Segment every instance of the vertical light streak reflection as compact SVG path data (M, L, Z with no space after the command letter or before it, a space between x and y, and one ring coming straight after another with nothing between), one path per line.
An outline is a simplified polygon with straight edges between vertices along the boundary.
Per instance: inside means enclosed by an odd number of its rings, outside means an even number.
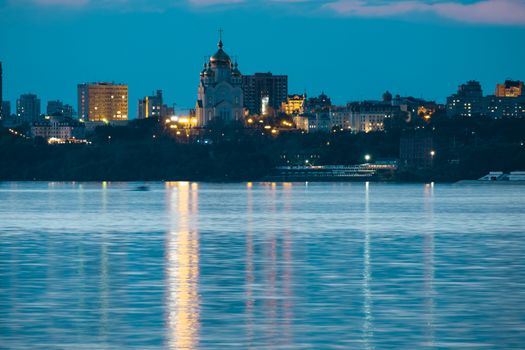
M426 342L430 348L435 346L434 331L434 285L435 265L434 256L435 252L434 233L434 182L425 186L424 195L424 207L426 216L427 226L424 235L424 287L425 327L425 334Z
M108 188L108 182L104 181L101 183L102 191L102 209L105 215L107 208L107 198L108 192L107 194Z
M200 318L198 287L199 279L199 240L198 233L192 219L198 212L198 184L194 183L190 186L188 182L166 182L166 189L170 222L170 227L166 239L166 266L165 270L167 283L166 298L167 340L169 349L198 349Z
M254 339L254 333L253 329L254 323L254 301L253 288L255 281L253 259L254 261L253 231L253 194L252 190L253 184L249 181L247 184L247 224L246 247L245 275L246 281L245 316L246 314L246 335L249 348L252 348Z
M100 308L101 314L100 331L100 335L105 339L107 336L108 327L109 285L108 262L108 248L107 235L103 233L101 239L100 264L101 262L100 271ZM105 216L107 212L108 204L108 182L104 181L102 183L101 199L102 203L102 212Z
M271 340L268 347L275 347L277 340L278 329L277 322L277 290L276 286L277 278L277 248L276 233L273 226L271 229L268 233L269 244L264 245L270 248L265 250L265 260L267 263L265 267L266 284L266 295L264 299L265 318L268 322L270 326L265 329L268 331L267 339ZM270 202L269 215L270 219L269 222L274 223L276 216L276 203L277 187L275 182L271 182L269 190Z
M290 230L292 226L291 218L292 208L292 197L293 183L283 183L283 215L285 219L284 225L285 229L283 235L283 258L284 262L283 279L283 293L284 297L283 304L283 335L282 337L284 342L283 346L293 346L292 334L293 306L294 295L293 292L293 285L292 244L292 234Z
M108 245L104 234L102 238L100 257L101 266L100 279L100 305L101 315L100 330L100 334L105 340L108 332L108 321L109 291L108 258Z
M363 340L366 349L373 349L373 326L372 303L372 296L370 284L372 277L370 257L370 234L369 219L370 221L369 194L370 190L369 182L365 182L365 207L364 230L363 266L363 290L364 302L363 307L364 311L363 334Z

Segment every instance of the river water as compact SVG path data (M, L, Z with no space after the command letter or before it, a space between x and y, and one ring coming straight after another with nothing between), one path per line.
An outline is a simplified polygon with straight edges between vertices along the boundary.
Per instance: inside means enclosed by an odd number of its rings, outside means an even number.
M524 349L525 338L525 186L425 184L337 183L254 183L220 184L179 182L147 184L149 191L136 190L144 183L92 183L0 182L0 349Z

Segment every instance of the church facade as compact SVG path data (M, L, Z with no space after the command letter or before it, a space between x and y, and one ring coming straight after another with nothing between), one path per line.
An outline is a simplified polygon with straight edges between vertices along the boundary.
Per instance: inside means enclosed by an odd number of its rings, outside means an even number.
M222 38L218 44L218 50L214 55L210 57L209 62L204 64L204 68L200 74L200 81L198 91L198 98L196 106L196 114L198 126L205 127L214 122L227 123L243 119L243 101L242 78L240 71L238 69L237 63L233 63L230 57L223 49Z

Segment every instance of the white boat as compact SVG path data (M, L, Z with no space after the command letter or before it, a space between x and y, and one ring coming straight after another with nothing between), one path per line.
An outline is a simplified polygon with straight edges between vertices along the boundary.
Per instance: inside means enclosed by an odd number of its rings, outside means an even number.
M482 177L476 181L491 182L509 182L514 183L521 182L525 182L525 171L516 171L510 172L510 174L499 171L491 171L490 173Z

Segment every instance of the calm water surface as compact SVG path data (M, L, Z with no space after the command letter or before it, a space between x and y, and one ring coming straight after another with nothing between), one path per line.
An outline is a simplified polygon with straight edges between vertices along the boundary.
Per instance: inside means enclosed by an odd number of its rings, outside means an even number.
M135 191L139 183L0 183L0 349L343 349L524 349L525 341L525 186L411 185L348 183L270 183L216 184L179 182L149 184L150 192Z

